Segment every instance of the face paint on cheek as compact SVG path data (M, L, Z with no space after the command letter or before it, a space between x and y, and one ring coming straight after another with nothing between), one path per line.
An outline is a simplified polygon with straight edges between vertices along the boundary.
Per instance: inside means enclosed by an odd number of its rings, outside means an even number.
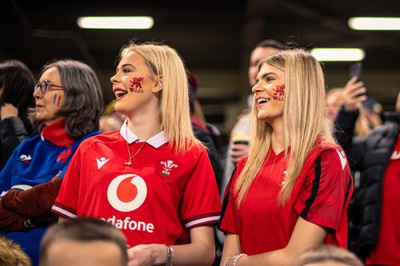
M285 85L278 85L272 90L274 91L274 95L271 97L275 100L279 101L283 101L284 99L285 89Z
M62 97L60 95L56 94L55 94L53 98L53 104L57 106L57 107L60 106Z
M129 88L131 92L143 93L142 85L144 81L144 78L142 77L134 77L130 82L131 84Z

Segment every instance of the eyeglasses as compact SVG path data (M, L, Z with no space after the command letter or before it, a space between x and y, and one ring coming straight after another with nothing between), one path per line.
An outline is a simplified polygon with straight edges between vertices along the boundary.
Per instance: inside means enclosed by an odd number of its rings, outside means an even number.
M53 84L48 81L49 80L45 80L41 82L37 82L34 86L34 91L37 91L35 90L40 89L41 93L44 94L49 90L63 90L62 86ZM60 89L50 88L53 87L59 88Z

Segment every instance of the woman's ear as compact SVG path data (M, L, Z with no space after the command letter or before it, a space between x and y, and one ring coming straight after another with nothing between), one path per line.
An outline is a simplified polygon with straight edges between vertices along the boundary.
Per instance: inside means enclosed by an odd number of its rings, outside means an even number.
M155 94L159 92L163 89L163 78L161 75L157 78L155 86L153 89L153 93L155 93Z

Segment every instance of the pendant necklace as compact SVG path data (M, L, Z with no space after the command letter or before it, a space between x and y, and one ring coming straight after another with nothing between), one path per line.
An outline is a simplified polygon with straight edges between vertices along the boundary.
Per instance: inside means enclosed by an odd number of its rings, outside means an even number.
M131 153L128 141L127 140L128 137L127 132L127 124L126 127L126 138L125 140L128 152L129 157L129 161L124 163L126 164L125 165L129 166L131 165L133 160L143 148L146 143L146 142L145 140L133 156L131 156Z

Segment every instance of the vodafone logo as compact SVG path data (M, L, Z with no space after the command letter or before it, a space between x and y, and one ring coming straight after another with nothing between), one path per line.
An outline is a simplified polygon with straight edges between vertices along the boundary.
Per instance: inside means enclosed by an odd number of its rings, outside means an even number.
M146 198L147 194L147 187L145 181L139 176L132 174L125 174L117 177L111 182L108 189L107 194L108 199L112 207L119 211L123 212L127 212L132 211L140 207L143 203Z

